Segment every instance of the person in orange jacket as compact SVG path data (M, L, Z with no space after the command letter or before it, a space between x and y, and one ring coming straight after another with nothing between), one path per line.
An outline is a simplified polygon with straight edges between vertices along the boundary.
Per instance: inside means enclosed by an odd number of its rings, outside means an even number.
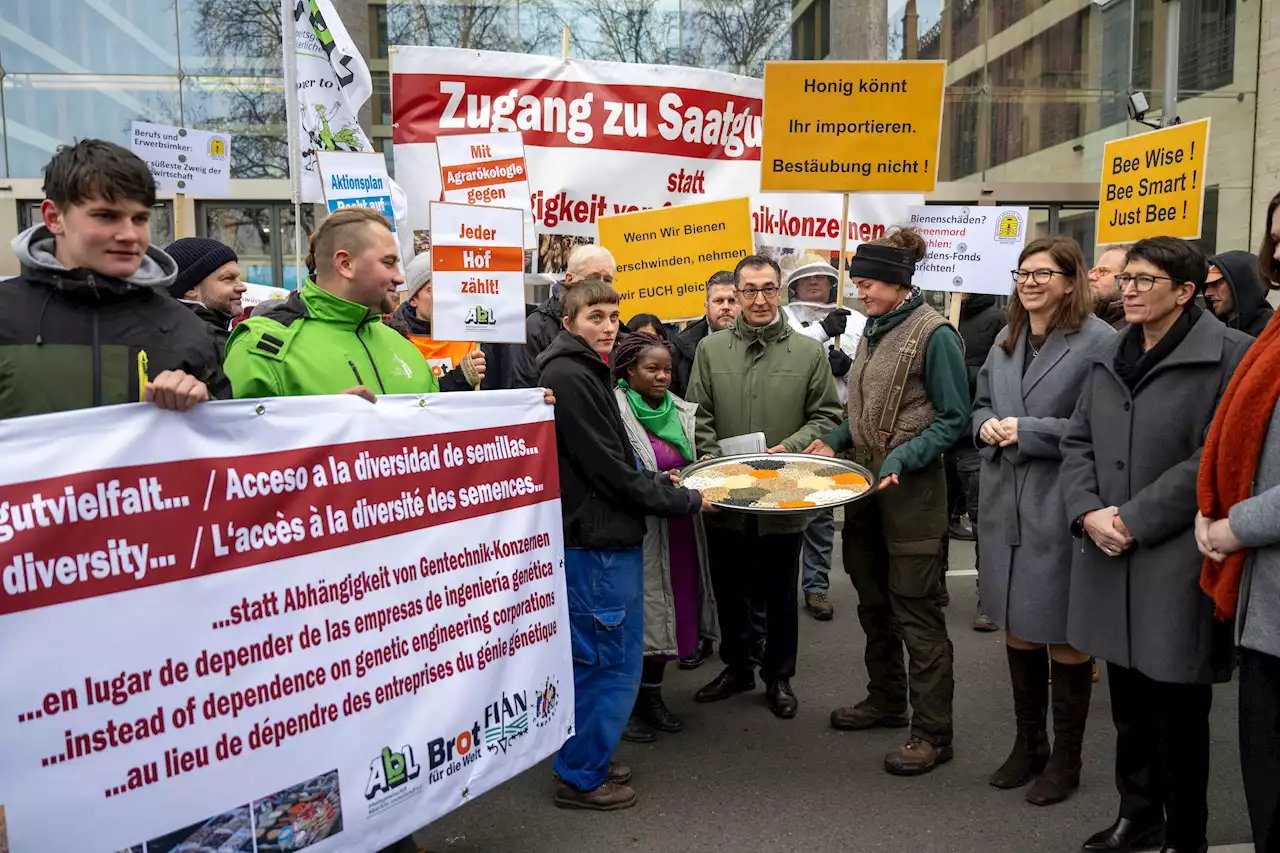
M486 357L478 342L438 341L431 337L432 294L430 253L416 255L405 267L407 292L394 316L405 323L410 330L409 339L424 356L440 384L442 390L464 390L479 386L484 372Z

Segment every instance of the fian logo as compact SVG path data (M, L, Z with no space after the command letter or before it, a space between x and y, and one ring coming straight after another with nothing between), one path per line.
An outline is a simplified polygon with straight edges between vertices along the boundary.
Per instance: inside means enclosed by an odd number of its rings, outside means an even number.
M209 138L208 151L208 156L213 159L221 160L227 158L227 145L225 137L213 136Z
M1004 211L997 220L997 232L995 238L998 243L1010 244L1022 242L1023 234L1023 219L1019 214L1013 211Z
M494 312L490 309L477 305L468 312L465 322L466 325L496 325L496 317Z
M535 716L535 726L542 727L549 724L556 711L558 703L558 681L548 676L543 689L536 691Z
M397 788L418 777L421 768L415 761L412 748L406 744L399 752L392 752L389 747L384 747L379 757L372 760L370 767L370 774L365 793L366 799L371 800L380 793L388 793Z
M522 691L509 695L504 691L498 700L486 706L484 735L486 749L493 754L501 751L504 755L512 742L528 733L528 720L527 699Z
M400 375L406 378L413 378L413 371L409 364L402 359L397 353L393 353L393 359L397 366L392 370L393 375Z
M480 725L477 720L471 729L463 731L450 738L436 738L427 744L429 770L428 783L434 783L441 780L445 775L451 775L481 758L480 743Z

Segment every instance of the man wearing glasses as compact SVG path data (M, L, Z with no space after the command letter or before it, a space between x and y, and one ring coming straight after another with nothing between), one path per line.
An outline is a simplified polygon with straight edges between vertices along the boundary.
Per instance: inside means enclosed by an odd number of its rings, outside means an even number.
M754 254L741 260L734 272L734 287L743 311L727 329L708 335L697 349L686 399L698 405L696 441L699 453L713 452L721 439L757 432L764 433L770 453L801 451L840 421L841 409L824 346L812 339L793 332L780 310L781 272L776 261ZM793 718L799 705L789 683L796 669L798 634L797 589L802 533L811 516L804 513L764 516L727 512L705 518L713 588L717 599L721 628L721 657L726 669L694 697L701 702L717 701L756 687L750 646L749 593L755 589L764 601L768 640L760 667L771 710L781 718Z
M1116 284L1115 277L1124 270L1128 248L1120 245L1111 245L1104 248L1098 259L1097 265L1089 271L1089 282L1094 295L1095 315L1119 331L1126 327L1123 299Z

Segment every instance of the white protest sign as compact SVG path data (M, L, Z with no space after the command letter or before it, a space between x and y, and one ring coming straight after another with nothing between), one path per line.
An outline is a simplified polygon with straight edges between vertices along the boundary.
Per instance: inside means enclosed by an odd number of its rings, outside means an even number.
M231 137L226 134L134 121L132 125L131 145L133 153L146 162L160 191L211 197L226 197L230 195L230 167Z
M209 403L181 416L141 403L1 421L0 438L9 455L0 482L0 645L12 652L0 659L0 793L8 853L68 853L85 850L323 850L374 853L557 751L573 725L573 685L553 410L534 392L381 397L376 407L351 397L305 397Z
M246 291L241 298L242 308L251 308L265 301L287 299L291 291L281 288L245 282Z
M1026 239L1028 208L1020 207L917 206L910 209L909 224L917 229L928 244L927 258L916 267L913 283L924 290L1008 296L1012 291L1011 271L1017 268L1018 258Z
M516 209L432 202L430 208L432 239L432 330L435 340L524 343L525 335L522 212Z
M385 160L381 154L319 151L316 155L321 177L321 185L329 212L352 206L372 208L382 214L394 232L395 220L391 197L391 183L386 170Z
M488 205L519 208L524 212L524 247L535 248L537 244L531 208L531 197L522 135L518 132L502 132L458 135L441 137L437 142L444 201L463 204Z

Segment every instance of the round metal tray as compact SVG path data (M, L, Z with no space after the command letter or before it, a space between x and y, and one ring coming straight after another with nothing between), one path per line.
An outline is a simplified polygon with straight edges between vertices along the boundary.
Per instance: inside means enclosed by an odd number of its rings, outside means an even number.
M855 502L873 494L877 485L877 478L868 468L847 459L796 453L752 453L718 457L693 463L680 471L681 481L714 466L730 462L744 463L761 460L818 462L843 468L849 473L856 473L865 477L870 485L868 490L852 498L813 507L795 508L770 508L744 507L713 501L710 502L725 511L755 514L782 514L811 513L817 510L837 507Z

